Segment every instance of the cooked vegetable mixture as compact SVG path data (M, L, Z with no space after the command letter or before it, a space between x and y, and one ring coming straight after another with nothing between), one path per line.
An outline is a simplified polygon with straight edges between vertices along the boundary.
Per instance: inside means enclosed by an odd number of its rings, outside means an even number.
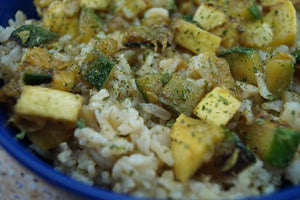
M1 80L0 103L5 104L10 115L9 124L17 128L16 139L29 141L29 148L38 155L52 162L54 167L82 182L137 196L172 199L227 199L266 194L300 182L300 29L299 0L99 0L34 0L41 20L27 19L21 11L17 12L15 20L11 20L6 28L0 27L0 76Z

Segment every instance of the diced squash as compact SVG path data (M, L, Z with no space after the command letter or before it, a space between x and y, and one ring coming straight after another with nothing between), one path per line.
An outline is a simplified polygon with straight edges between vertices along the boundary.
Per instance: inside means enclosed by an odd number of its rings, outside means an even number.
M81 10L79 20L79 29L83 42L88 42L90 39L92 37L98 33L101 29L102 27L102 23L100 19L96 13L91 9L89 8L83 7Z
M148 7L155 8L164 8L170 10L174 10L176 9L176 5L175 0L162 0L164 1L160 0L145 0L146 3Z
M64 91L71 91L72 89L75 85L78 79L79 69L80 68L73 68L75 69L61 70L56 70L53 75L52 78L51 88Z
M111 76L114 72L115 70L115 66L114 62L104 55L102 52L96 51L92 61L88 64L88 69L84 76L84 77L91 85L95 87L99 90L106 86L106 84Z
M202 164L209 161L213 155L214 151L214 146L222 140L224 136L221 128L189 117L183 114L181 114L176 120L174 124L171 129L171 150L174 160L174 164L173 168L175 175L177 179L183 182L187 181L196 171Z
M75 16L70 17L66 11L65 5L64 5L63 1L53 1L43 14L43 19L42 17L43 24L44 26L49 28L52 32L57 32L62 35L67 34L76 35L78 31L78 18Z
M48 118L72 124L76 122L82 102L82 96L76 95L70 93L52 89L35 86L24 86L21 97L18 101L15 107L15 112L19 115L23 115L38 116L42 118Z
M150 8L152 9L148 9L144 14L144 18L142 20L142 25L147 26L161 25L165 25L169 23L170 19L169 18L169 11L167 9L161 8Z
M36 48L30 49L28 50L24 57L22 61L29 64L42 69L64 69L70 66L72 64L69 62L64 62L53 57L46 49L38 47L34 47Z
M123 44L128 47L140 47L146 45L154 46L156 48L161 47L162 49L166 48L168 44L171 44L173 37L173 35L167 26L161 25L154 25L149 27L147 26L133 26L131 27L124 33L122 41Z
M134 18L145 10L147 7L146 3L142 0L115 0L115 12L117 13L121 13L124 17L128 19L132 19Z
M162 91L161 98L160 97L161 102L167 105L172 107L173 109L179 113L184 113L189 115L200 100L204 93L205 92L203 84L196 83L196 81L189 79L183 78L175 74L172 77L163 89Z
M51 32L46 29L43 28L35 25L23 25L15 30L11 33L10 38L11 39L15 41L20 45L29 48L27 47L31 48L37 46L39 46L43 44L51 41L57 37L57 34Z
M201 29L194 24L181 19L179 19L174 23L173 28L175 33L175 37L174 39L175 43L191 51L196 54L207 52L217 52L220 45L222 39L220 37L213 35L213 34Z
M293 5L290 1L286 1L281 4L279 4L273 7L271 7L270 12L264 17L264 21L269 24L270 24L273 30L273 38L272 45L274 46L283 45L281 44L289 45L293 45L295 41L297 33L296 11Z
M268 120L262 117L255 121L261 120L261 123L255 123L250 126L245 128L242 135L241 135L246 143L262 160L275 167L283 168L287 166L293 158L299 144L300 140L300 132L296 130L290 129L280 125Z
M85 7L97 10L105 10L108 6L111 1L112 0L80 0L80 5L81 7Z
M221 11L213 7L208 4L201 4L198 8L193 18L193 20L197 22L202 28L206 30L210 30L225 23L227 19L227 16Z
M281 96L288 87L291 84L294 72L294 67L295 61L294 57L289 54L281 52L267 60L265 65L266 69L266 84L269 91L277 98Z
M49 4L53 1L51 0L34 0L34 4L37 6L35 7L42 8L49 6Z
M226 48L230 48L237 45L238 44L240 39L240 35L239 24L235 21L231 19L227 21L223 26L217 27L214 29L210 30L210 32L222 38L222 43L220 44Z
M26 131L29 138L34 144L43 149L53 148L57 146L62 142L67 140L72 136L72 132L75 126L84 99L79 95L75 95L67 92L36 86L24 86L22 92L21 96L15 107L15 117L14 117L16 125L22 130Z
M97 45L97 49L98 49L106 55L111 55L115 53L119 50L118 41L110 38L104 38L100 40Z
M193 111L196 116L205 121L211 124L214 124L218 126L225 125L226 125L238 110L241 104L241 102L234 97L229 90L224 88L218 87L216 87L216 88L206 95L200 102Z
M262 6L267 7L275 6L275 5L286 2L288 0L260 0Z
M224 11L227 15L243 20L252 19L252 16L249 10L249 9L252 5L253 0L193 0L198 4L205 2L212 4L215 7L219 9Z
M170 75L168 74L154 73L152 74L147 74L136 79L136 84L139 90L142 94L146 101L147 101L151 103L160 104L159 101L159 96L163 88L168 82L170 78Z
M261 21L254 21L256 22L251 22L245 25L243 28L245 30L241 35L241 43L246 46L251 47L259 47L257 48L269 46L272 43L274 35L270 24L266 23L262 23Z
M219 55L225 58L228 62L230 66L231 72L235 80L242 81L246 82L250 84L257 85L256 76L255 74L257 70L262 71L262 61L259 52L255 49L236 47L219 53Z
M189 62L187 72L186 72L188 76L194 79L205 78L206 90L211 91L214 87L222 85L228 88L233 88L234 86L234 80L231 74L229 65L225 59L217 57L214 53L205 53L197 55L191 58Z

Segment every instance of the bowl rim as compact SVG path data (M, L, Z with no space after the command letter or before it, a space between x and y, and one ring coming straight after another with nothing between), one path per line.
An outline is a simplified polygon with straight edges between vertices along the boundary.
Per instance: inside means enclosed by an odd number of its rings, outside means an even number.
M28 169L32 172L40 177L47 182L51 183L51 185L61 188L68 192L72 192L84 198L99 200L135 200L148 199L144 198L135 197L124 194L116 193L110 190L99 187L90 186L74 179L70 177L55 169L41 159L34 155L12 136L12 129L6 125L6 120L3 113L0 111L0 119L1 123L0 128L0 145L16 160L23 166ZM300 197L300 185L285 188L269 194L257 197L247 197L242 199L263 200L296 199Z

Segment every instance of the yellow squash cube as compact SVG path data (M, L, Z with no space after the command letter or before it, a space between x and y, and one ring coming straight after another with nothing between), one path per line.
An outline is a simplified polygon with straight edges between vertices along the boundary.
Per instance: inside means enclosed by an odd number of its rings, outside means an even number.
M266 22L271 25L271 26L273 30L273 37L272 46L276 46L284 44L289 45L293 45L295 41L297 33L296 11L293 5L290 1L285 1L284 3L271 7L270 11L264 18L264 22Z
M111 1L112 0L80 0L80 3L81 7L85 7L97 10L105 10L108 6Z
M267 7L273 6L284 2L289 0L260 0L262 6Z
M210 30L225 23L227 21L227 17L225 13L213 7L208 4L201 4L197 10L193 18L200 26L206 30Z
M24 86L21 96L15 107L15 112L14 121L18 128L25 131L29 139L37 146L42 149L49 149L57 147L62 142L66 141L71 137L82 106L83 100L81 96L62 91L35 86Z
M281 96L284 93L291 83L293 79L295 58L289 54L281 52L276 55L272 56L271 58L266 60L265 68L266 78L266 84L269 91L277 98Z
M79 95L75 95L70 93L52 89L35 86L24 86L23 89L22 94L15 107L15 112L19 115L23 115L38 116L41 118L53 119L54 120L71 123L75 123L78 117L80 109L82 105L82 97Z
M238 46L238 45L240 38L240 34L239 25L235 20L229 19L224 25L220 26L217 27L209 31L211 32L211 33L222 38L222 46L226 48L230 48L234 46Z
M223 139L223 132L221 128L214 125L208 124L200 120L194 119L181 114L176 120L171 130L171 150L174 160L174 165L173 167L174 173L177 179L183 182L187 181L196 171L203 163L208 162L211 158L214 152L214 146L218 143Z
M53 1L45 11L43 14L42 21L43 21L43 25L51 30L51 31L56 32L62 35L67 34L76 35L78 32L78 20L76 16L70 16L64 11L66 10L65 5L62 1Z
M262 23L259 21L255 21L257 22L252 22L248 24L247 24L243 27L245 31L242 33L241 38L241 43L246 46L251 47L257 47L255 48L265 47L269 46L272 43L273 39L273 33L271 25L267 23Z
M214 124L218 126L225 125L228 123L231 118L232 118L239 108L241 104L241 102L234 97L229 90L224 88L219 87L215 87L211 92L206 95L196 107L194 110L194 114L197 116L201 119L211 124Z
M175 34L175 36L174 41L179 45L191 51L196 54L198 54L206 52L217 52L219 48L222 39L221 38L210 33L196 26L196 25L181 19L179 19L174 23L173 27Z
M132 19L136 17L136 16L142 12L147 8L147 4L142 0L115 0L115 12L117 13L121 13L124 17L128 19Z

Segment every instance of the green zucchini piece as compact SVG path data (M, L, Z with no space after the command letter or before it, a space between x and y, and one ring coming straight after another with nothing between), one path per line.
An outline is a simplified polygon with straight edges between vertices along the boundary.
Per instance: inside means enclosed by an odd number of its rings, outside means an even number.
M156 98L158 101L158 98L163 87L167 84L170 79L170 75L165 73L166 74L160 73L150 73L152 74L147 74L141 77L138 77L136 80L136 84L139 90L142 94L145 100L152 103L157 103Z
M30 48L37 46L41 46L40 45L51 41L55 39L58 35L55 33L51 32L44 28L40 27L36 25L24 25L14 30L11 34L10 39L15 41L20 45L25 47Z
M110 76L110 74L114 71L115 65L113 61L112 61L101 52L98 52L96 58L90 63L89 63L87 72L84 76L87 81L93 86L97 88L99 91L104 86Z
M275 167L282 168L287 167L290 162L293 158L295 153L297 150L300 140L300 132L296 130L291 129L267 120L267 119L263 118L259 118L259 120L255 120L264 123L256 123L251 126L246 128L244 134L242 134L243 139L255 153L263 160L270 165Z
M51 75L47 74L28 73L25 73L23 76L23 82L27 85L38 85L46 83L50 83L52 80L52 79Z
M163 89L160 97L160 101L164 104L171 107L172 108L178 113L184 113L188 115L189 115L199 102L204 95L205 93L204 87L205 86L196 84L195 81L189 80L185 78L183 78L175 74L174 74L166 85Z
M254 74L258 71L256 70L262 71L262 61L258 51L256 49L236 47L231 49L223 51L219 53L219 56L224 57L227 61L229 63L231 72L235 80L246 82L250 84L257 85L256 75Z
M252 0L252 6L248 8L249 12L251 13L254 18L254 19L259 20L261 20L262 22L263 17L261 11L259 9L257 4L255 0Z
M287 90L289 86L292 82L294 73L294 67L295 61L294 57L289 54L280 52L279 54L273 56L265 61L266 87L267 85L268 90L273 94L275 98L277 98L281 97L283 93Z

